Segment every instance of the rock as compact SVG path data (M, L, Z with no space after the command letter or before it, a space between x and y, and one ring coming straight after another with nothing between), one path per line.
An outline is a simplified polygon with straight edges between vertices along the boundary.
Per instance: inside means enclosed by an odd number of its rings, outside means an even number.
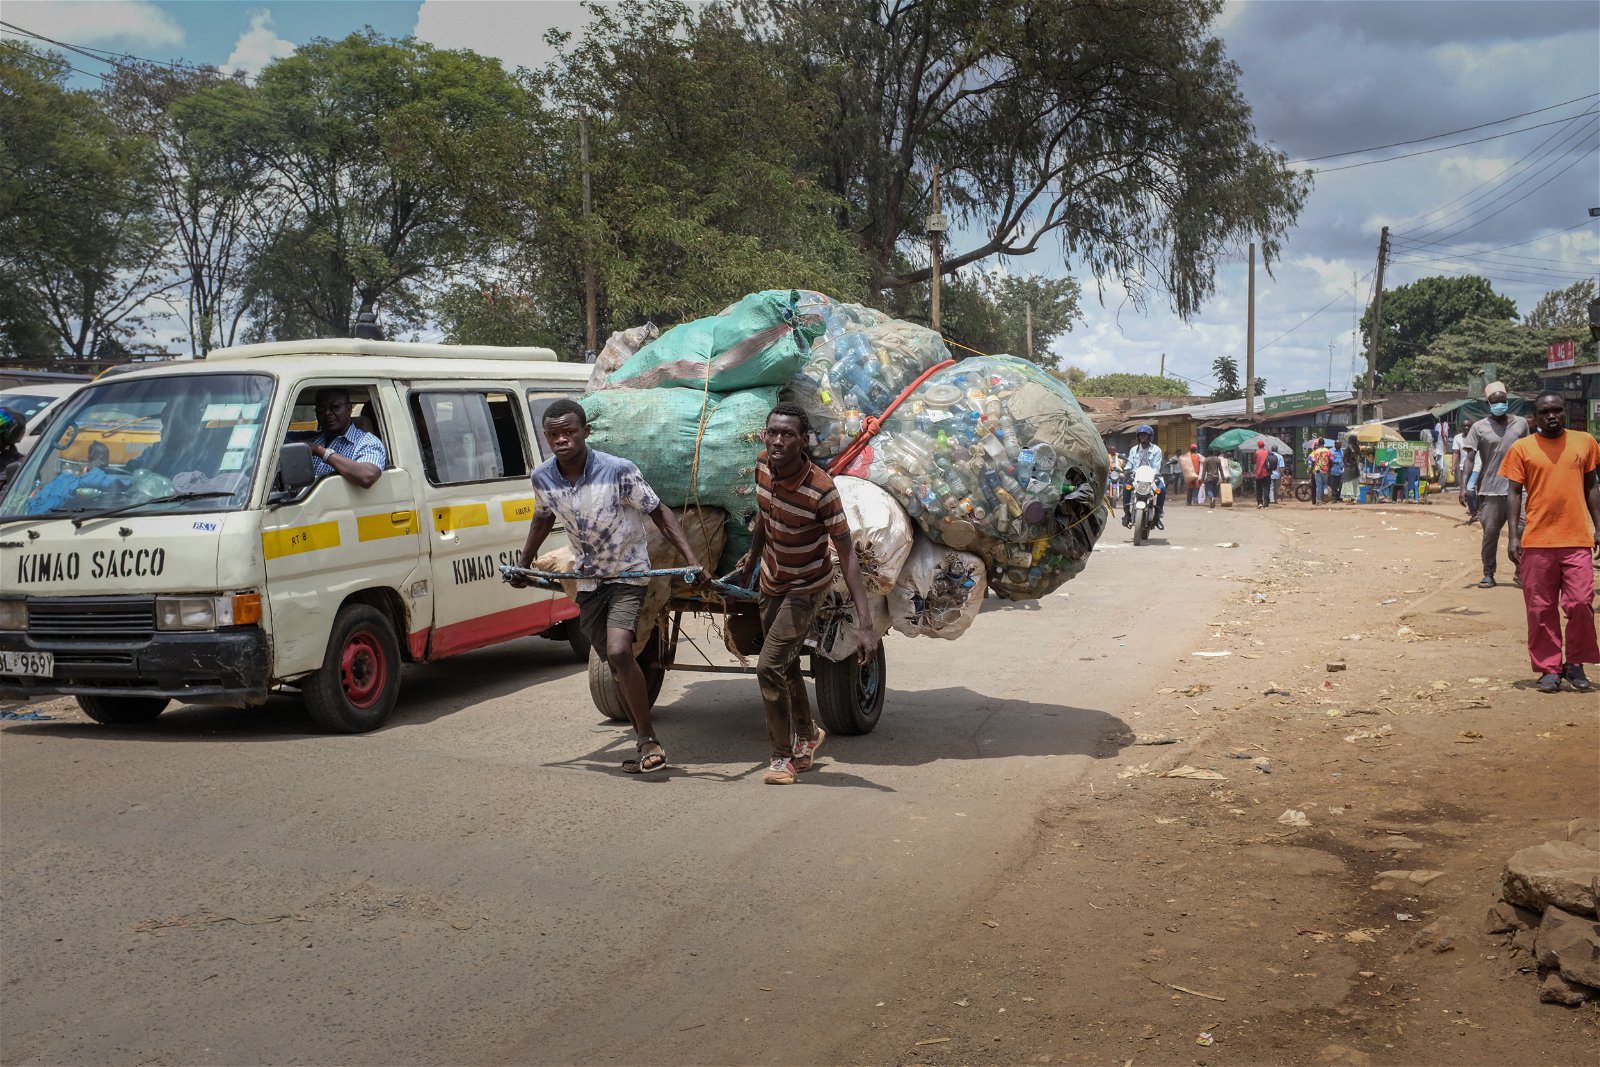
M1600 826L1595 819L1587 817L1580 817L1570 820L1566 830L1565 839L1585 848L1600 851Z
M1442 876L1446 872L1434 870L1389 870L1378 873L1372 886L1373 890L1391 890L1404 887L1409 888L1425 885Z
M1521 850L1508 859L1501 877L1502 898L1507 902L1542 912L1547 905L1553 905L1565 911L1592 916L1596 914L1595 882L1600 875L1600 853L1567 841L1552 841Z
M1600 923L1574 915L1552 906L1546 910L1536 933L1534 956L1541 967L1559 970L1564 978L1590 986L1600 987Z
M1497 902L1489 909L1486 919L1486 932L1490 934L1516 933L1536 927L1541 919L1537 913L1503 902Z
M1459 921L1450 916L1442 916L1420 930L1408 948L1409 952L1419 952L1429 950L1436 954L1451 951L1464 939L1465 929Z
M1553 972L1546 976L1539 990L1539 1001L1546 1003L1552 1003L1572 1007L1580 1006L1586 1001L1600 995L1600 991L1586 986L1568 981L1561 974Z
M1346 663L1342 661L1332 661L1326 663L1326 671L1330 673L1342 672L1347 669Z

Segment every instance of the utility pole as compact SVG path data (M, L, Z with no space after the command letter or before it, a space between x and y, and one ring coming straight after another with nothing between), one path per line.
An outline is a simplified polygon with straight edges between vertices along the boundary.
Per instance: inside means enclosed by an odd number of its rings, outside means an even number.
M1380 336L1384 270L1387 252L1389 228L1384 226L1381 232L1374 287L1373 314L1369 340L1367 373L1363 401L1366 417L1370 418L1372 413L1373 395L1375 388L1375 367L1378 354L1378 341Z
M1027 357L1030 362L1033 360L1033 336L1032 313L1031 300L1025 304L1026 332L1026 347Z
M598 351L597 290L593 258L593 242L588 230L592 209L589 140L589 125L586 109L580 108L579 116L580 147L582 166L582 191L585 228L584 270L585 302L586 357L590 357Z
M931 255L931 271L930 320L931 328L937 332L941 330L941 257L943 236L948 231L948 220L942 212L940 196L940 168L936 163L933 170L932 193L932 213L926 218L925 227L930 241Z
M1165 378L1165 353L1162 353L1160 357L1159 373L1159 377Z
M1255 243L1249 242L1249 253L1247 316L1247 353L1245 381L1245 417L1248 421L1254 415L1255 382Z
M1333 360L1335 345L1335 341L1331 340L1328 345L1329 351L1329 359L1327 383L1327 390L1331 392L1331 388L1333 368Z

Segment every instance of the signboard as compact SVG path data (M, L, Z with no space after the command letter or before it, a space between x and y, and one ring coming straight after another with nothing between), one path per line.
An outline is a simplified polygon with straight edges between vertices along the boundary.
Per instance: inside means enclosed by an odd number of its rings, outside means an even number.
M1576 341L1569 341L1550 344L1547 349L1547 370L1556 370L1574 366L1576 362Z
M1587 416L1588 432L1600 436L1600 399L1588 401L1588 411Z
M1375 460L1379 466L1391 465L1425 467L1429 465L1430 447L1420 442L1405 442L1381 445L1375 451Z
M1326 389L1314 389L1305 391L1263 398L1262 414L1268 416L1283 412L1298 411L1327 405Z

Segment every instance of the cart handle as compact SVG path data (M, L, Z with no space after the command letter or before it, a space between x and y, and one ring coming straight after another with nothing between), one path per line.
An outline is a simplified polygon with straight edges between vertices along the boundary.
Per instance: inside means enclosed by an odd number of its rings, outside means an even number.
M540 588L557 590L561 579L614 580L628 578L675 577L690 580L700 573L700 568L658 568L640 571L628 571L610 575L592 575L573 572L554 572L502 564L501 571L502 579L509 582L514 578L521 578ZM730 599L755 601L759 595L753 590L744 588L724 580L712 580L706 584L712 589Z

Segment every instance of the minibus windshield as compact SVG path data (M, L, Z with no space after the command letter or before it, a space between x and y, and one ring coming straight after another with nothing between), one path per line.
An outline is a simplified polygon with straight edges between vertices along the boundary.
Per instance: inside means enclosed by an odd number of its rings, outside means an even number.
M273 378L259 374L187 374L110 380L87 388L65 401L0 502L0 521L26 516L70 516L115 509L117 513L238 510L249 500L273 390Z

